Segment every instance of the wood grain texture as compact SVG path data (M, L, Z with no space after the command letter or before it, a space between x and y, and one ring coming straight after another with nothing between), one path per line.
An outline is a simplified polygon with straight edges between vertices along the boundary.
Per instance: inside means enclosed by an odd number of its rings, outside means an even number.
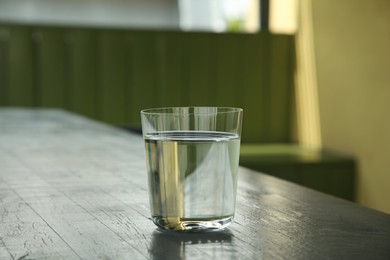
M235 221L224 232L187 234L162 232L155 227L149 216L147 180L142 137L60 110L31 110L9 108L0 110L0 259L245 259L371 259L390 259L390 216L343 200L328 196L270 176L240 168Z

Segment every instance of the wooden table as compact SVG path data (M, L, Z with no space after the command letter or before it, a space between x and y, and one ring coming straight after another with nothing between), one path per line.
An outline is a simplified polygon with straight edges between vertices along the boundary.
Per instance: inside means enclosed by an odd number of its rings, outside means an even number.
M358 205L304 188L263 174L240 168L235 222L224 232L188 234L163 232L157 229L151 221L148 204L147 179L142 138L137 135L72 114L59 110L31 110L11 108L0 110L0 259L181 259L390 259L390 215L365 208Z

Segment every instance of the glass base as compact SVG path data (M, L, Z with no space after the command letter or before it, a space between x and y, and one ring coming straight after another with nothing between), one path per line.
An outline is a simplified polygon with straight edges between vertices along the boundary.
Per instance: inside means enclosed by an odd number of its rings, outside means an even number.
M200 218L187 218L171 217L153 216L152 218L154 223L159 227L166 230L175 231L198 232L212 231L216 231L221 230L227 227L233 220L233 216L223 217L216 219L204 218L198 219Z

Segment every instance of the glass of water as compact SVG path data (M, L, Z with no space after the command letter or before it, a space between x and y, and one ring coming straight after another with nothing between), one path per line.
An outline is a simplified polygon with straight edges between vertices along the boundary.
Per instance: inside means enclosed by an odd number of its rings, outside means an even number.
M198 231L221 230L230 224L234 217L237 183L237 174L239 161L240 140L243 110L239 108L217 107L169 107L165 108L147 109L141 111L142 129L145 143L146 157L148 172L150 205L153 222L159 227L167 230L182 231Z

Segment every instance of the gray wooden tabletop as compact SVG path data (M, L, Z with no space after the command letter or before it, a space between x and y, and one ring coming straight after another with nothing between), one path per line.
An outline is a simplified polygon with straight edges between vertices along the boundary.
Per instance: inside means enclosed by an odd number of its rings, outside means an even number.
M143 142L140 136L60 110L34 110L11 108L2 108L0 112L0 259L305 259L390 259L390 215L365 208L343 200L313 191L267 175L240 168L239 177L236 214L234 222L225 231L210 233L175 233L159 231L151 221L148 203L147 181Z

